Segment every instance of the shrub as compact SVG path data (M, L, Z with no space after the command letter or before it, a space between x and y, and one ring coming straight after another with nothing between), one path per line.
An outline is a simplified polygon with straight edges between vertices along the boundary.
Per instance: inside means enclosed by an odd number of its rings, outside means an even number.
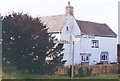
M117 62L112 62L109 64L117 64Z
M81 78L82 77L84 76L84 72L83 67L80 67L78 70L78 74Z
M91 76L92 72L92 68L90 67L86 68L87 72L86 70L86 76Z
M118 74L120 74L120 68L118 68Z
M100 62L95 65L98 65L103 64L103 62Z
M89 76L92 74L92 68L88 67L85 68L81 67L78 69L78 74L80 77Z

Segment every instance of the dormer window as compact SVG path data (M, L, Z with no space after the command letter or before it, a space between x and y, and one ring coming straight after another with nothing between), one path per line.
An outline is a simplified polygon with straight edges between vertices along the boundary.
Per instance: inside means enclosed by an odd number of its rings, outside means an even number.
M66 28L67 32L69 29L67 26Z

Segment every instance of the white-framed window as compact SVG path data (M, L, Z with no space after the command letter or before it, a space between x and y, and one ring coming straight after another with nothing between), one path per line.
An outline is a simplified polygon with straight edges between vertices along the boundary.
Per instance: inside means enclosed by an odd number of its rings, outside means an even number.
M81 58L81 62L89 62L89 57L92 55L89 53L80 53Z
M92 46L90 47L95 48L99 48L99 41L97 40L92 40L91 43L92 41Z
M101 61L108 61L109 53L105 51L103 52L101 52L100 59L101 57Z
M88 62L89 60L89 56L87 55L81 55L81 61L84 62Z

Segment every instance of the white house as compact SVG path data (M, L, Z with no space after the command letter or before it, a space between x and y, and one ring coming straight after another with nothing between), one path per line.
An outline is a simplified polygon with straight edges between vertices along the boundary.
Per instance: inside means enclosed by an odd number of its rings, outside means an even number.
M111 30L107 24L104 24L92 22L79 20L76 20L73 13L74 9L70 4L70 2L68 2L68 6L66 6L66 14L61 15L49 16L41 17L42 22L47 25L48 29L48 32L55 36L58 40L64 43L64 55L63 60L66 60L65 65L72 64L72 58L74 55L74 64L95 64L101 62L106 63L117 62L117 35ZM78 39L80 40L77 40Z

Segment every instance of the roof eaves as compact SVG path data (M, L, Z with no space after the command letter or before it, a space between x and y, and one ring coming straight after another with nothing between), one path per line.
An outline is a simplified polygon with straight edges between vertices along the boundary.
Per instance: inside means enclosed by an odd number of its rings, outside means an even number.
M114 34L117 38L117 34L105 23L104 25L108 27Z

